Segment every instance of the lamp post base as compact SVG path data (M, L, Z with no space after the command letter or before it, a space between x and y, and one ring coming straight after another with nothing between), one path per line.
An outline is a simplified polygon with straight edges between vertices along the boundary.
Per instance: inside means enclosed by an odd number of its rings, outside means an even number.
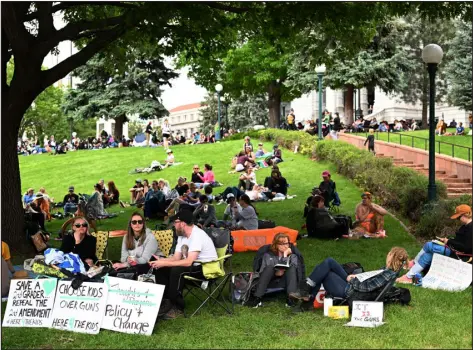
M428 200L431 202L436 200L436 185L435 183L433 184L429 184L428 187Z

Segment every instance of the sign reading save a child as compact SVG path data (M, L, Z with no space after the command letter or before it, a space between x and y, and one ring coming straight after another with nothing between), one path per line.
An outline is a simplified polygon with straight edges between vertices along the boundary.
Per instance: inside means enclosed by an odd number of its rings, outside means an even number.
M103 283L98 283L84 282L76 289L72 288L71 281L59 281L57 289L56 298L53 311L52 328L90 334L98 334L102 323L108 292L107 286Z
M3 322L3 327L51 327L52 319L52 311L55 299L57 279L20 279L11 281L8 300Z
M151 335L153 331L157 316L164 292L165 286L151 283L140 282L112 277L106 277L105 281L108 286L109 291L102 328L125 333Z

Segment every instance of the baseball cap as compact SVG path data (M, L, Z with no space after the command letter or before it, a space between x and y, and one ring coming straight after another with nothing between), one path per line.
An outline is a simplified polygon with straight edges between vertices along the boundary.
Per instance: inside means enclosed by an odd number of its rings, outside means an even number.
M166 152L167 153L172 153L172 150L171 149L167 149Z
M183 209L185 210L180 210L177 214L171 217L170 216L170 221L180 220L188 224L192 224L193 222L193 214L191 211L187 210Z
M451 219L456 219L463 215L467 214L471 215L472 211L471 207L467 205L463 204L458 206L457 206L455 210L455 214L451 216Z
M136 183L140 183L143 181L140 179L135 180Z
M330 172L327 170L326 170L322 172L322 177L327 177L331 176Z
M70 191L74 191L74 186L71 186L67 189Z

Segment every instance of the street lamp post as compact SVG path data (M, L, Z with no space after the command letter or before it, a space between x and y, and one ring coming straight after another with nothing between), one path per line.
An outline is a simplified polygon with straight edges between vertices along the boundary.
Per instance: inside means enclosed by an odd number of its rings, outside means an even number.
M429 44L423 48L422 55L423 61L427 64L427 68L429 73L430 87L429 110L429 173L428 196L429 202L433 202L436 198L435 169L435 96L436 92L435 85L435 77L437 66L443 58L443 51L441 47L435 44Z
M322 108L322 82L323 76L326 70L325 64L321 64L323 65L317 66L315 70L318 78L318 88L319 108L318 129L318 139L321 140L323 139L322 132L322 113L323 115Z
M223 87L221 84L217 84L215 87L216 93L217 91L218 105L218 128L215 132L215 140L217 141L221 139L221 112L220 97L220 93L223 89Z

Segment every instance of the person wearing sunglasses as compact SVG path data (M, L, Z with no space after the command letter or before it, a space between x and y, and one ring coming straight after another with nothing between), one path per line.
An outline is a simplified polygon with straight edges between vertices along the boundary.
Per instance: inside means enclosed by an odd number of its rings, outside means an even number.
M204 182L203 177L204 179L204 175L200 170L200 169L198 165L194 165L193 170L193 172L191 176L191 182L195 183L196 184L203 184Z
M75 218L72 224L73 235L64 235L60 250L65 253L73 253L78 255L84 263L85 268L87 269L91 266L93 266L98 259L96 255L96 238L90 235L89 230L89 222L83 217L79 216Z
M289 294L297 291L298 284L302 281L305 276L305 270L303 257L296 247L291 244L289 236L284 233L277 233L273 239L272 244L261 247L256 254L253 264L254 271L259 273L259 279L254 296L247 305L254 308L262 307L262 299L268 288L283 288L287 296L287 305L292 307L293 303L289 298Z
M457 255L450 248L462 253L471 254L473 241L472 240L473 233L472 214L472 210L470 206L464 204L456 207L455 214L451 216L451 219L457 219L463 224L456 233L454 238L438 238L438 242L432 241L425 243L422 249L417 255L414 260L409 261L409 271L404 275L396 280L397 283L412 284L413 278L417 273L421 273L432 264L433 254L435 253L447 256L451 256L455 257Z
M166 285L165 298L169 300L172 305L172 307L164 318L167 319L173 319L183 314L184 306L184 299L182 293L185 284L184 275L188 275L197 278L203 278L202 265L194 261L207 262L213 261L217 259L217 253L212 240L205 232L193 224L194 220L192 212L188 210L181 210L175 216L171 217L171 221L174 221L174 225L178 239L174 255L168 258L161 258L154 256L157 260L148 263L154 269L154 273L156 277L156 283Z
M144 218L139 212L134 212L131 217L128 224L127 233L123 238L121 252L121 258L119 263L112 264L116 270L124 268L128 268L132 266L136 266L139 272L146 273L149 269L148 262L153 255L159 256L163 256L156 239L152 232L149 228L146 228L146 223Z

